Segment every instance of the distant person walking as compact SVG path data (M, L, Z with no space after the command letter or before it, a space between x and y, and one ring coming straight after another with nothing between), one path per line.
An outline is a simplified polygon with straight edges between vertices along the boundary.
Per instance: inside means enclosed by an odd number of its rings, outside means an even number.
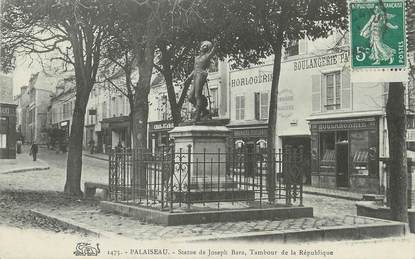
M21 154L22 146L22 141L20 138L18 141L17 139L16 146L16 152L17 154Z
M34 142L33 142L30 149L30 155L34 156L33 157L33 161L36 161L37 157L38 149L38 145Z
M94 153L95 141L91 138L89 142L90 150L90 154L93 154Z

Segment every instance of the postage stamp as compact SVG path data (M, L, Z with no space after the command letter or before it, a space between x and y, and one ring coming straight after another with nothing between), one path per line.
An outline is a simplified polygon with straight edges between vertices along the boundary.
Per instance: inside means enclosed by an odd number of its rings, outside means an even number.
M406 67L407 59L407 50L405 20L405 4L403 0L355 0L350 2L349 1L350 20L352 64L352 69L367 68L390 68L394 69Z

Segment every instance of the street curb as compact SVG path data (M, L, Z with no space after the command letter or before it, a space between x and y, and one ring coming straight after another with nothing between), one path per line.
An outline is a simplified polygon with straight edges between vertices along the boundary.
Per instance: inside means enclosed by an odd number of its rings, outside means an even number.
M352 226L348 225L342 226L336 226L303 230L293 229L295 230L286 230L264 231L233 234L227 234L215 236L204 236L184 238L173 240L179 242L190 242L195 243L200 242L223 241L260 241L266 242L270 241L275 242L289 243L308 242L322 242L345 241L358 241L369 239L398 238L402 238L410 233L406 230L406 226L400 222L381 220L386 222L388 225L380 225L375 223L364 225L356 225Z
M108 159L97 157L98 156L94 156L90 154L84 154L86 153L82 154L87 157L93 158L98 160L107 161L110 159L106 158Z
M99 237L104 236L101 233L97 232L82 224L76 223L73 221L69 219L64 219L54 216L49 215L43 212L40 212L36 210L30 208L29 212L33 215L37 217L44 218L57 222L67 228L83 233L83 234L92 235L96 237Z
M8 174L19 173L33 171L38 171L49 170L50 168L50 166L48 164L47 166L41 167L33 167L23 168L15 169L4 171L0 171L0 174Z
M303 194L304 193L315 195L324 196L335 198L338 198L347 200L356 201L362 201L363 198L361 198L349 197L341 195L332 194L328 193L324 193L312 191L309 191L303 190Z
M100 231L95 229L95 228L85 224L76 222L70 219L48 214L47 213L38 211L34 209L30 209L29 212L33 215L39 217L48 219L59 223L68 228L79 232L85 234L93 236L98 238L121 239L123 239L127 241L136 240L122 235L118 235L114 233L105 231Z

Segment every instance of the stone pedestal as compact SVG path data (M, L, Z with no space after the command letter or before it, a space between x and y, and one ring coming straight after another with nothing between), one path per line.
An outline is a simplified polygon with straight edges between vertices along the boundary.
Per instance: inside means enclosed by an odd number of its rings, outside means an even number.
M169 132L170 137L174 139L175 147L175 160L176 164L183 164L184 173L190 172L191 189L208 190L222 188L232 188L232 182L227 175L228 165L227 139L231 131L227 127L223 126L193 125L176 127ZM190 164L190 170L187 168ZM189 156L189 150L190 152L190 159Z

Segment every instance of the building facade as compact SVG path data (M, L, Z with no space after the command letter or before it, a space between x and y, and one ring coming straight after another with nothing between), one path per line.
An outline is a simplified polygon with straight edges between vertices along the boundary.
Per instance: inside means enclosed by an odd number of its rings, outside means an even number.
M63 135L59 141L61 142L60 145L67 146L69 139L70 131L72 123L72 117L75 104L75 77L69 73L63 76L56 82L55 87L55 92L53 96L50 100L49 113L50 117L49 121L50 125L49 128L54 129L60 129ZM64 152L65 147L61 147Z
M15 101L18 105L18 125L19 135L21 135L25 142L29 143L34 142L41 144L47 144L48 140L47 128L48 126L48 111L50 104L51 97L53 96L55 87L58 80L55 76L49 75L43 72L39 72L31 76L28 86L22 86L20 94L16 96Z
M13 101L13 85L11 76L6 74L0 73L0 159L16 159L16 105Z
M168 101L167 89L162 76L159 75L154 78L149 95L148 139L148 148L154 152L167 146L170 142L168 132L173 129L174 126L171 115L170 105ZM203 89L203 94L208 98L208 109L210 110L213 119L221 120L225 126L228 121L228 109L227 105L228 101L228 87L227 83L228 75L228 63L221 61L217 59L213 59L210 67L207 82ZM181 111L182 120L191 120L192 114L194 110L193 106L188 102L186 98ZM182 85L178 84L174 84L177 100L182 93Z
M96 116L98 120L95 120L95 128L98 129L101 127L101 136L96 134L98 146L101 141L99 138L103 138L102 142L107 153L110 148L116 147L118 145L125 147L131 147L131 130L129 113L130 115L130 105L127 97L118 91L106 88L103 92L103 94L97 95L96 100L97 105L95 106L98 112ZM101 126L97 126L98 121L100 121Z
M302 147L307 158L304 165L305 175L304 182L317 187L343 189L361 192L383 193L387 177L383 159L388 156L388 146L385 107L387 99L388 83L352 83L350 79L349 60L349 51L346 35L335 34L327 39L303 40L290 45L285 51L285 55L282 59L278 93L277 137L276 150L288 147ZM246 152L261 152L266 146L266 130L268 123L269 102L272 79L272 56L261 64L238 70L229 70L229 93L228 106L230 123L226 126L232 129L233 135L229 145L235 150L245 147ZM413 134L412 115L408 113L408 149L414 146ZM408 110L414 103L413 81L408 86Z

